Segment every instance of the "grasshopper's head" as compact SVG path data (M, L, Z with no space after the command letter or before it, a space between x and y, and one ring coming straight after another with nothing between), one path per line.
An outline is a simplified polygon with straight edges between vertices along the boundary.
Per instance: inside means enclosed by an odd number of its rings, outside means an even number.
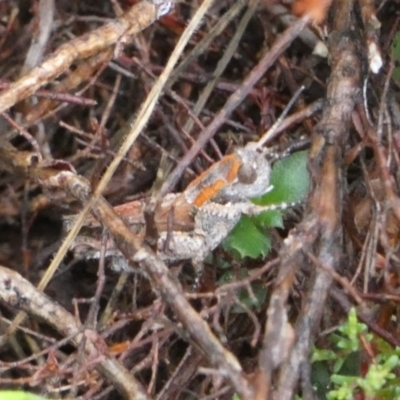
M251 198L260 196L266 193L270 188L270 177L271 167L265 156L265 150L259 148L257 143L251 142L242 148L238 148L235 152L240 163L235 180L229 185L223 188L218 195L217 200L225 202L225 201L236 202Z

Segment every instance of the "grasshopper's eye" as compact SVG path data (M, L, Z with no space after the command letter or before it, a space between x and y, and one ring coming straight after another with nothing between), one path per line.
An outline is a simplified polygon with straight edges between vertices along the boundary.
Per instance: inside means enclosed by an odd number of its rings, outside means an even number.
M257 171L250 165L245 163L240 166L240 167L238 171L238 178L239 182L248 185L252 184L256 181L257 177Z

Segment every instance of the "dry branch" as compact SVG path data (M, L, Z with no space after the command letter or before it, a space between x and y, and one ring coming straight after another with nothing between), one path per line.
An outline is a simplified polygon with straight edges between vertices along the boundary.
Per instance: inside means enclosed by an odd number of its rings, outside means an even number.
M322 314L332 278L323 270L311 262L306 253L310 253L328 270L336 270L340 264L342 248L342 226L341 222L344 186L342 173L344 152L343 145L346 141L352 115L360 89L361 72L359 42L351 31L352 21L352 2L342 1L335 11L335 31L331 34L329 45L332 62L332 72L328 87L327 100L322 119L316 128L310 155L309 167L311 172L313 186L311 190L308 209L301 224L290 235L281 251L281 265L269 306L263 349L260 355L260 372L258 393L256 398L261 400L272 394L272 373L279 368L279 380L272 397L280 400L293 398L301 373L301 369L311 351L311 345ZM287 300L297 271L306 270L313 270L308 292L303 300L302 311L294 329L289 322Z
M137 34L153 23L156 19L157 11L156 7L148 1L142 1L134 6L120 18L113 21L83 36L64 44L45 61L27 73L0 94L0 114L18 102L25 99L36 92L36 90L50 82L67 70L74 61L91 57L123 40L128 37Z
M149 397L142 386L121 363L106 354L98 343L104 341L93 331L87 332L82 330L82 326L77 323L75 317L69 313L62 307L53 301L46 295L39 291L29 282L19 274L5 267L0 266L0 299L16 309L25 311L30 315L45 321L64 336L74 336L71 342L77 347L83 344L84 352L84 361L89 362L95 358L99 360L95 367L105 378L114 384L116 389L120 391L126 399L135 400L148 400Z

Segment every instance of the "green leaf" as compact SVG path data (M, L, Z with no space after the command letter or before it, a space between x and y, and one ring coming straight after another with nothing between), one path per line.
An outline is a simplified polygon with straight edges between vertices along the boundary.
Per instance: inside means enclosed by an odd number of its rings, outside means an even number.
M271 185L273 186L273 190L261 197L255 200L255 204L265 205L272 204L289 203L302 201L306 196L309 190L310 184L309 174L307 168L308 151L301 151L295 153L290 156L276 162L273 167L271 175Z
M331 350L314 348L312 355L312 359L311 361L312 363L317 362L331 360L336 360L337 358L337 354Z
M351 352L355 352L359 350L360 344L359 339L359 335L367 330L367 325L358 322L356 311L353 307L348 314L348 319L347 323L342 325L338 330L345 336L337 341L336 345L340 348Z
M252 218L253 222L264 227L274 227L283 228L283 218L282 211L271 211L265 212L257 216Z
M3 400L46 400L45 398L29 393L21 391L0 391L0 399Z
M354 390L352 386L346 382L345 382L341 384L341 386L336 390L334 390L330 391L327 395L327 399L330 400L352 400L353 398Z
M342 369L343 365L344 364L346 360L344 356L340 356L342 357L337 357L335 361L334 360L333 368L333 372L336 374Z
M271 245L269 235L262 233L249 217L242 217L239 222L225 241L224 246L226 249L238 252L242 258L247 257L256 258L260 256L265 256L270 251Z

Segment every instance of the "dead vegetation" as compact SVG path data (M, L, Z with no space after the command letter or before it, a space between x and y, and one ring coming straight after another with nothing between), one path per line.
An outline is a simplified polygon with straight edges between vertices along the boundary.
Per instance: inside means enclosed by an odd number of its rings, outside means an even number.
M0 81L1 142L0 253L0 387L23 388L53 398L108 399L232 399L235 394L244 399L291 399L299 392L304 400L316 398L311 385L310 354L315 342L324 342L324 333L339 323L354 304L360 317L374 334L399 347L398 328L391 317L397 313L399 268L398 251L400 207L398 183L400 123L391 44L399 28L398 1L377 2L334 0L323 24L312 26L310 20L321 22L331 2L297 1L295 9L304 16L297 20L284 3L263 1L183 2L175 5L172 12L157 20L160 10L150 2L57 2L42 0L1 2ZM239 260L221 248L206 262L201 282L196 286L190 262L167 266L154 251L151 240L143 241L112 207L145 197L162 198L171 191L181 192L191 180L235 147L256 140L266 132L301 85L306 87L300 99L266 144L285 148L306 137L310 144L308 169L311 177L311 190L300 216L289 219L287 229L274 232L273 249L265 260ZM69 250L76 236L94 215L97 221L100 260L78 258ZM116 272L109 269L106 249L108 234L139 273ZM253 284L268 288L266 298L255 308L246 305L238 294L255 297ZM232 269L232 280L221 284L222 262ZM63 217L78 215L63 234ZM146 218L146 233L151 239L153 224ZM239 274L246 267L248 275Z

